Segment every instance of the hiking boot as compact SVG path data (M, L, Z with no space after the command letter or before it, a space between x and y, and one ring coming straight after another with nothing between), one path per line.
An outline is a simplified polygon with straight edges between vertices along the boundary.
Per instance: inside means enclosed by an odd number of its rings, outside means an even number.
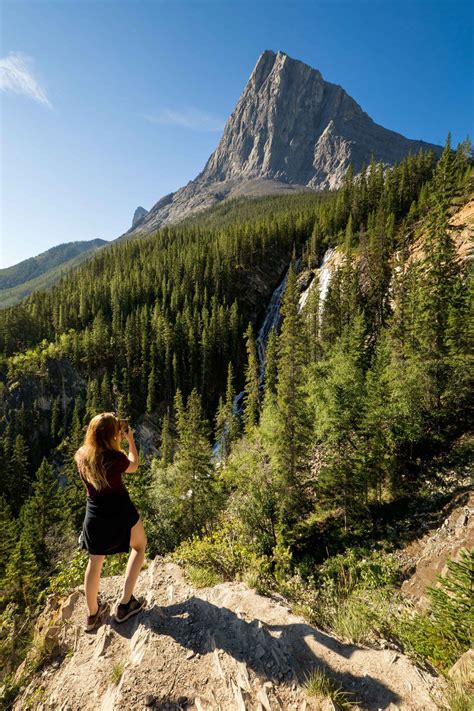
M117 604L114 617L115 621L119 623L124 621L136 614L144 607L145 603L145 599L141 598L137 599L132 595L128 603L124 604L121 603Z
M98 627L101 623L105 617L109 609L109 605L107 602L103 601L98 598L98 608L97 612L93 615L87 615L84 625L84 631L88 632L92 631Z

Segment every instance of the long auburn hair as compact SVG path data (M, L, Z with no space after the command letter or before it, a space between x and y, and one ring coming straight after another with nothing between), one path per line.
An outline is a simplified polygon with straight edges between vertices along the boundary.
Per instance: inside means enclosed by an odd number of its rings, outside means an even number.
M93 485L95 489L100 490L108 486L104 464L104 454L109 451L122 451L120 447L120 439L115 439L120 430L120 422L114 413L106 412L94 416L87 427L83 445L75 453L74 458L79 470L85 479Z

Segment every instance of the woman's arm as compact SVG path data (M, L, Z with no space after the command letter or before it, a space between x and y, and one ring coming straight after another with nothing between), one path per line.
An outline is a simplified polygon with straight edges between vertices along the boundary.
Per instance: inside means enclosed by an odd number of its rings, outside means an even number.
M131 473L135 472L138 468L139 464L139 459L137 450L132 431L130 426L128 430L124 435L127 440L129 445L129 449L128 458L131 462L125 471L125 473Z

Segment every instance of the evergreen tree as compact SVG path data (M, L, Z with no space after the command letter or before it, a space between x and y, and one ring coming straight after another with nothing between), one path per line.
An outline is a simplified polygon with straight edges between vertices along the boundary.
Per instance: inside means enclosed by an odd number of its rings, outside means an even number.
M322 354L322 347L320 339L320 316L321 312L320 295L320 290L318 273L316 272L310 287L307 301L304 307L303 314L304 321L308 346L308 354L309 362L314 363L318 361Z
M3 581L2 592L0 596L0 604L3 605L8 602L12 602L19 606L20 610L34 606L39 586L39 579L40 579L38 566L28 538L22 534L12 549L10 558L6 566L5 575Z
M265 376L264 387L265 399L276 395L277 385L277 376L278 372L277 353L278 342L277 335L275 328L272 328L268 334L265 352Z
M172 459L172 439L170 431L170 418L169 407L164 415L163 414L162 424L160 444L161 460L164 467L171 463Z
M63 495L60 491L57 477L48 461L44 458L33 482L33 494L24 504L20 513L20 523L22 535L26 536L39 564L44 567L50 563L51 554L55 552L57 545L58 524L65 524ZM56 525L56 538L54 535Z
M450 172L449 163L451 159L445 148L446 161L448 165L439 169L441 176L435 177L436 190L433 194L431 209L428 217L427 232L423 247L424 253L421 263L423 279L420 285L420 297L417 328L417 339L421 348L421 352L431 379L431 392L432 406L435 417L441 416L442 396L450 376L450 364L448 356L448 320L452 311L460 276L452 237L448 230L446 211L446 201L451 189L446 186Z
M59 398L54 398L52 404L51 410L50 433L51 439L53 443L56 443L58 436L60 432L60 415Z
M217 489L211 461L212 449L208 439L209 433L209 427L203 413L201 400L195 387L188 398L186 408L177 419L177 449L174 460L173 466L175 474L175 491L181 502L181 529L187 535L200 532L215 509L217 494Z
M235 411L234 402L235 397L234 380L234 370L232 365L232 361L229 360L227 372L226 394L225 401L225 407L228 425L227 431L228 445L229 451L233 442L237 439L239 432L239 422L238 417Z
M293 261L289 268L285 291L283 296L281 308L282 319L281 332L278 339L278 370L277 403L278 416L276 446L276 453L282 488L282 515L285 519L290 520L301 513L305 504L305 490L307 474L310 427L303 386L305 382L304 369L307 345L302 322L302 316L299 311L299 295Z
M67 480L64 492L67 508L70 514L70 524L75 532L79 531L84 517L86 501L86 495L85 488L80 478L74 456L76 452L82 444L84 439L84 429L81 423L79 402L75 402L71 423L69 430L69 436L63 441L62 450L64 457L64 466L63 471Z
M11 465L9 468L10 478L8 486L8 500L12 508L14 515L18 513L23 502L27 498L30 488L29 474L28 447L22 434L18 434L15 439L13 449Z
M247 353L247 364L245 370L245 385L244 408L244 428L246 433L250 433L253 428L258 422L260 401L258 362L254 332L250 322L245 332Z
M17 536L16 525L9 506L4 498L0 496L0 580L2 579L12 550L15 544Z
M351 329L345 338L341 339L321 368L320 373L313 386L314 418L315 435L323 447L323 465L316 483L316 492L320 506L333 510L340 506L343 515L344 527L348 528L350 522L362 514L367 502L367 473L363 465L364 449L361 445L361 427L365 406L365 384L362 366L363 356L364 328L363 319L360 315L354 319Z

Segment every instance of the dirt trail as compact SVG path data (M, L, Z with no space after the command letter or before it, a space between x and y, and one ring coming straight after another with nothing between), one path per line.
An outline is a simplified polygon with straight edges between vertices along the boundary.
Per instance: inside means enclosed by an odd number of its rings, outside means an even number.
M180 567L157 558L141 573L136 592L146 596L148 608L119 626L109 617L95 633L87 634L81 630L86 605L82 589L78 588L56 613L57 620L48 636L56 636L63 654L36 675L14 707L18 711L34 700L33 708L67 711L124 711L147 708L162 709L195 709L199 711L271 711L333 708L307 696L302 686L306 674L311 668L322 667L358 702L353 708L421 711L437 708L429 692L436 694L439 681L419 670L405 657L390 650L377 650L341 642L305 622L281 604L257 594L242 583L225 583L197 590L188 585ZM119 597L121 577L103 579L102 594L112 603Z

